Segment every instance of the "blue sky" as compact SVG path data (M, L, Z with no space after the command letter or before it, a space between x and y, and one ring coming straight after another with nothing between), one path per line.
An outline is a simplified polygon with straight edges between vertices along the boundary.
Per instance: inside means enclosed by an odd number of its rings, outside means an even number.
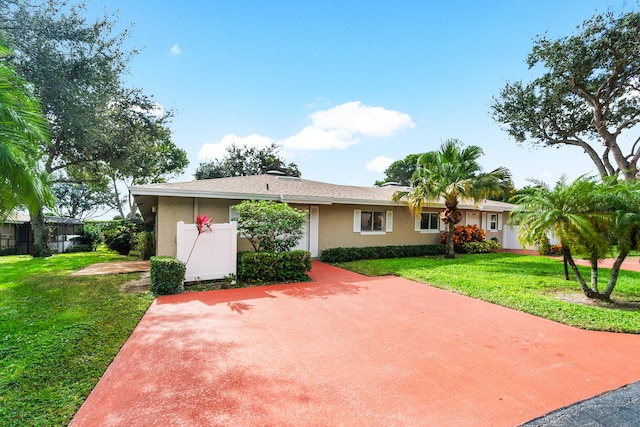
M502 165L511 169L517 187L525 186L529 177L553 183L565 172L570 178L595 171L588 157L576 148L532 148L515 144L490 116L490 103L507 81L529 80L537 76L524 63L535 36L547 33L552 38L571 34L576 27L595 13L612 11L616 14L638 8L637 2L619 0L399 1L299 0L241 1L89 0L89 11L117 12L122 29L133 23L127 47L142 50L131 62L128 82L150 94L162 107L176 112L171 126L175 143L187 151L190 162L187 172L173 181L192 180L197 164L224 153L224 146L230 142L256 144L277 143L284 158L299 165L303 178L335 183L367 186L384 177L383 169L393 160L403 159L408 154L434 150L447 138L457 138L467 145L479 145L486 152L481 162L486 171Z

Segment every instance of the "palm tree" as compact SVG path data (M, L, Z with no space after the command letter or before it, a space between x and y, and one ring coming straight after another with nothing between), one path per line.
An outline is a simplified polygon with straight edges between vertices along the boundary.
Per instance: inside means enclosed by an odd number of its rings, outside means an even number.
M515 201L518 205L511 213L510 222L518 226L518 236L523 246L537 244L551 233L559 240L565 261L569 264L585 295L591 298L601 298L602 294L598 291L597 284L598 277L597 268L597 261L605 256L610 246L607 238L611 217L600 208L603 204L598 184L594 179L581 177L571 183L567 183L567 179L564 175L552 189L543 181L531 180L536 185L526 193L519 196ZM592 268L591 287L585 281L575 263L573 256L574 250L589 254Z
M423 206L427 203L438 202L444 198L445 209L440 215L440 219L447 225L446 258L455 258L453 235L455 225L461 221L462 215L458 208L458 204L463 200L471 200L475 203L492 196L499 196L511 187L511 175L508 169L501 167L484 174L478 160L484 153L480 147L476 146L463 147L462 143L456 139L448 139L441 146L439 150L424 153L417 161L417 167L412 179L413 188L409 191L402 191L394 193L393 200L397 201L404 200L415 215L420 215Z
M46 123L37 100L32 94L29 86L14 70L8 62L11 54L0 34L0 222L3 222L11 211L18 207L36 208L53 200L47 181L38 164L39 154L37 145L48 140Z

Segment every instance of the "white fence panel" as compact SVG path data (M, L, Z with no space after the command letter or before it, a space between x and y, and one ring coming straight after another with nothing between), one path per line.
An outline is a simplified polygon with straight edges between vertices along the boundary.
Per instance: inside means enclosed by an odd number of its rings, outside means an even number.
M195 224L186 224L182 221L177 223L177 250L176 259L186 263L185 282L200 280L212 280L221 279L232 274L236 274L237 252L237 226L236 222L217 224L212 224L212 231L206 231L199 234Z

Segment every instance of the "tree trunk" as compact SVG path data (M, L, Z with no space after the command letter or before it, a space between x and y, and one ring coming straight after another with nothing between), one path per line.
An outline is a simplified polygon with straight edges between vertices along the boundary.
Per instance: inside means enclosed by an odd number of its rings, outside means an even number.
M119 192L117 186L117 181L115 177L116 176L111 176L112 182L114 187L114 191L116 203L118 210L123 221L126 221L126 217L122 206L122 202L120 199Z
M43 207L38 207L36 211L30 213L34 242L34 248L32 254L33 257L48 257L52 255L49 245L49 234L44 221Z
M566 255L563 254L564 273L565 280L567 281L569 280L568 261Z
M582 276L573 259L569 249L563 246L563 254L567 260L575 276L581 287L583 292L587 297L592 298L597 298L597 294L591 289L589 287Z
M609 300L617 282L618 277L621 266L623 262L628 255L629 251L621 251L614 263L611 270L609 281L605 290L603 294L602 294L605 299Z
M447 224L448 231L447 233L446 244L445 257L450 259L455 258L454 237L455 222L451 221Z
M598 286L598 261L597 257L595 258L590 259L591 269L591 288L594 292L599 293Z

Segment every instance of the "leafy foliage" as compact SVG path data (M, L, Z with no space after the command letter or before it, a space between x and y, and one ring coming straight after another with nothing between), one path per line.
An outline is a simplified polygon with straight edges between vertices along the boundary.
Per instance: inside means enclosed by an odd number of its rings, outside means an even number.
M407 202L409 207L416 215L420 215L424 204L431 202L439 202L444 198L445 210L440 215L440 219L447 225L449 237L446 242L446 258L455 258L455 250L453 238L455 225L461 221L462 215L458 208L459 201L466 200L479 201L488 197L501 195L512 187L510 173L508 169L501 167L484 174L478 160L483 154L482 148L475 146L463 147L459 140L449 139L442 144L439 150L425 153L418 160L417 168L412 178L414 188L409 191L399 191L394 194L393 199L397 201L403 200Z
M103 208L112 206L112 198L108 190L92 187L86 184L68 183L59 182L52 185L52 190L56 200L55 205L55 211L58 216L65 217L83 219L89 219L98 213Z
M453 237L454 245L461 245L465 243L476 242L484 242L486 234L485 231L475 224L463 226L459 225L455 227ZM441 243L445 243L447 239L447 233L441 233Z
M91 250L95 251L100 243L102 238L100 229L90 224L85 224L82 231L79 243L83 245L88 245Z
M486 241L473 241L462 243L460 246L463 253L471 254L484 253L490 252L500 248L500 244L496 241L492 240Z
M130 222L122 222L121 224L114 228L104 232L104 237L106 245L111 249L122 255L128 255L132 248L134 243L134 238L139 229L138 225Z
M308 272L311 271L311 252L300 250L295 251L278 253L268 252L245 252L241 253L238 259L238 279L243 282L248 283L267 283L300 282L309 281Z
M439 255L445 254L445 247L442 245L406 245L404 246L379 246L369 247L331 248L323 250L319 257L322 262L332 263L345 262L367 259L400 258Z
M404 159L393 162L385 171L385 179L382 181L376 181L375 185L381 185L385 183L394 182L406 186L411 186L412 184L411 179L416 169L418 160L423 153L418 154L411 154L405 157Z
M620 266L631 250L640 247L640 188L638 183L609 181L600 182L588 177L580 177L569 184L564 176L552 189L545 182L535 181L537 185L529 192L521 195L517 201L519 206L511 212L511 222L519 226L519 237L524 244L534 245L544 241L551 231L560 242L563 256L571 268L585 295L591 298L609 299L616 284ZM617 254L606 289L602 292L598 287L598 261L615 250ZM591 263L591 281L588 285L572 259L575 253L587 254Z
M154 233L149 231L138 232L134 237L133 242L133 251L137 254L139 258L145 260L149 260L155 253L155 240Z
M508 133L518 142L532 140L533 144L546 146L567 145L578 147L590 157L602 178L623 174L626 180L636 180L640 150L638 139L625 154L618 139L636 127L640 119L640 51L637 46L640 35L640 12L631 12L616 19L612 14L598 15L584 22L579 32L573 36L550 40L543 36L537 39L527 61L530 68L541 65L546 70L541 76L528 83L521 82L507 83L493 103L492 112L494 119L506 127Z
M274 142L268 146L263 148L251 147L239 147L234 144L228 147L224 157L207 163L201 163L198 167L194 176L196 180L240 176L259 175L264 174L269 171L279 171L288 176L296 177L300 177L301 174L296 164L292 163L287 164L278 154L278 147Z
M41 156L38 149L41 144L46 144L49 138L45 119L42 113L41 106L27 82L20 76L8 61L12 53L6 46L4 38L0 32L0 224L15 208L25 206L32 207L50 203L52 199L47 179L42 173L39 163Z
M163 256L153 256L151 259L150 269L151 291L154 295L164 295L180 293L183 291L183 283L186 271L186 264L173 257Z
M285 252L296 246L304 234L302 228L306 221L306 213L298 209L292 208L288 204L271 201L255 201L245 200L234 207L238 214L238 232L247 238L256 252Z

